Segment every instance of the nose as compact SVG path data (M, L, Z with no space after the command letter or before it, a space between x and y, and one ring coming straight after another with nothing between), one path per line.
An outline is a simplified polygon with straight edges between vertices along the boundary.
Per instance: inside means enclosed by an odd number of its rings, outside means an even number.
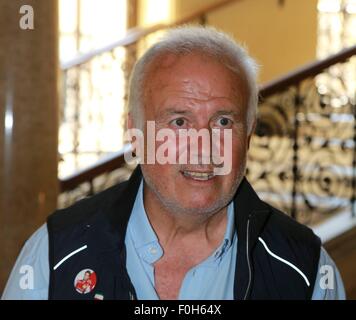
M211 129L208 121L200 121L201 123L194 128L189 136L188 150L191 164L208 165L212 164L212 158L211 160L212 151L211 153L212 144L211 146L212 140Z

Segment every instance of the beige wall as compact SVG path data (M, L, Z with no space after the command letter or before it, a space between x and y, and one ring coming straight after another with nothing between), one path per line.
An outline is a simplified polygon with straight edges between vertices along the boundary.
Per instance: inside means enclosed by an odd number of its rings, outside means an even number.
M277 0L245 0L232 5L229 8L223 9L209 17L209 23L222 29L229 31L240 41L246 44L253 56L258 60L262 67L261 72L261 82L266 81L283 74L307 62L314 60L316 51L317 14L316 7L317 0L286 0L283 7L279 6Z
M200 9L215 3L219 2L219 0L170 0L174 8L173 11L173 17L177 19L181 18L182 17L187 16Z
M303 64L315 59L317 28L317 0L284 0L283 6L279 5L280 1L276 0L240 0L216 11L208 16L208 23L230 33L238 40L246 45L251 53L262 66L260 78L261 82L265 82L283 74ZM174 20L183 17L220 0L170 0L170 15ZM154 0L140 0L141 21L143 21L144 12L149 4L153 5Z
M138 15L137 22L138 20L138 25L143 26L147 26L158 23L167 23L171 22L174 18L175 4L175 0L138 0Z

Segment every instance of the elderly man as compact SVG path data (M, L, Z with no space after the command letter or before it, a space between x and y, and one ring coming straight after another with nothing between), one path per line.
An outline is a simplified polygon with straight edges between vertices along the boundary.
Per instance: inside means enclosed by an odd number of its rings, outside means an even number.
M13 270L3 296L7 299L254 299L344 299L344 289L338 270L312 231L260 200L244 176L246 165L246 156L254 126L257 102L256 65L251 57L227 35L210 28L183 27L172 30L160 41L151 47L135 65L130 86L128 128L146 129L148 122L155 123L154 132L165 129L177 134L184 130L194 129L209 132L230 132L230 140L221 136L210 144L223 150L231 156L224 159L230 169L222 174L216 174L218 165L213 161L204 161L202 146L197 149L198 162L171 163L142 161L128 181L52 214L47 221L26 243ZM21 289L22 265L33 266L34 278L33 288ZM164 141L160 141L142 154L145 159L162 146ZM85 290L76 290L76 283L90 281ZM328 275L319 271L322 265L330 266ZM177 138L167 138L168 146L173 147ZM179 156L182 151L179 147L174 155ZM192 146L188 143L184 146L188 149Z

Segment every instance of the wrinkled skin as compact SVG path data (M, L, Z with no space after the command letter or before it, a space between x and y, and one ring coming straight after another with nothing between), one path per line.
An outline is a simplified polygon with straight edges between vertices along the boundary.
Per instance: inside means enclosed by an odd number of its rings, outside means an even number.
M246 91L244 82L223 65L214 59L198 53L191 53L183 56L176 56L172 54L166 54L151 64L149 68L149 75L145 81L144 102L146 121L156 121L156 131L163 128L170 128L176 132L180 129L186 129L193 128L197 130L204 128L209 129L213 128L232 129L231 170L229 174L214 177L206 181L200 181L184 176L183 172L212 172L213 165L169 164L140 165L145 179L145 202L177 215L197 215L207 217L223 209L232 198L245 172L246 156L250 137L247 131ZM156 151L160 144L156 142ZM222 138L221 147L225 143Z

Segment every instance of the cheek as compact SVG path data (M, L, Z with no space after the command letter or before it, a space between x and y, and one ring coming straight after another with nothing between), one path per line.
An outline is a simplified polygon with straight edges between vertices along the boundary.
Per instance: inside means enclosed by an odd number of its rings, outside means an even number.
M239 140L234 142L233 141L231 153L232 165L232 171L236 173L237 172L241 170L245 166L247 154L247 139L243 140Z
M246 156L247 152L247 140L243 140L241 139L232 144L232 154L237 158L241 158Z
M146 177L155 185L159 187L166 188L168 189L169 185L170 185L175 182L176 179L179 173L179 171L176 166L167 164L163 165L157 164L153 164L155 165L141 165L141 167L145 177Z

